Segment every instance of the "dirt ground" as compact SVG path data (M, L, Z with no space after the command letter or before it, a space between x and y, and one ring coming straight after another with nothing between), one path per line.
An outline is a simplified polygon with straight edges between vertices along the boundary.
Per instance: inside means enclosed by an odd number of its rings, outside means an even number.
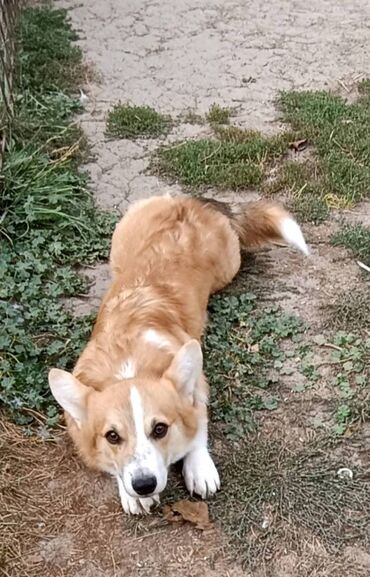
M55 6L71 8L71 19L80 36L79 42L97 77L83 88L89 98L81 121L91 143L93 158L87 167L91 178L91 188L100 206L123 212L132 201L159 193L182 190L146 173L150 154L163 140L110 140L104 135L107 110L119 101L150 105L162 112L180 116L191 110L203 115L213 103L237 108L234 121L241 126L276 133L280 126L273 102L280 89L338 89L350 92L354 82L365 75L370 56L370 5L368 0L311 0L276 0L272 2L233 0L200 1L114 0L55 1ZM9 526L1 546L11 548L11 560L2 568L2 549L0 544L0 573L7 577L70 577L175 577L247 577L252 575L236 561L219 526L203 533L188 527L170 527L158 516L134 522L123 515L113 481L88 471L79 463L62 431L44 439L23 437L13 425L3 424L0 433L5 462L0 479L7 510L5 521ZM360 269L345 249L331 247L327 242L339 219L335 217L319 227L303 227L313 255L306 260L292 251L277 247L258 256L249 281L268 302L278 302L285 310L295 312L308 323L312 335L321 333L327 321L323 307L333 302L340 291L355 289L360 283ZM318 540L305 537L300 553L282 549L269 565L263 563L253 572L253 577L328 577L370 574L370 555L356 546L345 548L339 560ZM301 440L311 436L305 417L320 412L322 390L305 394L299 403L288 402L262 420L262 432L268 435L295 435ZM96 307L110 277L106 264L87 271L92 280L90 298L75 303L77 314ZM208 128L180 122L165 141L198 136ZM344 217L352 221L369 221L370 207L366 203ZM368 454L354 449L344 462L369 467ZM360 445L370 438L370 431L364 430ZM234 195L223 194L233 201L240 200Z

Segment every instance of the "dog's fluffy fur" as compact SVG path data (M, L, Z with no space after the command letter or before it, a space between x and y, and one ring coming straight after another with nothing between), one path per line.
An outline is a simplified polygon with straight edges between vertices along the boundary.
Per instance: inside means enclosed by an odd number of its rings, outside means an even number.
M58 369L51 369L49 376L50 387L55 398L65 410L69 432L87 465L114 475L117 479L122 505L126 512L136 513L148 511L166 485L168 465L184 458L183 474L189 491L205 497L216 492L220 485L219 476L207 448L207 409L208 387L202 371L202 355L199 343L205 326L207 303L210 295L230 283L240 268L240 248L256 248L272 241L284 241L307 253L307 248L299 226L282 206L262 201L246 204L234 215L227 206L218 202L184 197L157 197L134 204L117 226L113 236L111 254L112 284L102 302L91 338L81 355L72 374Z

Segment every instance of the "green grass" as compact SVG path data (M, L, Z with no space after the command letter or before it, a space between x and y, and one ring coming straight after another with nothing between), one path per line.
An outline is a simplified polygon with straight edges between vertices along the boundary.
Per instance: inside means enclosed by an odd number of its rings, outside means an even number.
M370 170L370 100L362 99L353 104L347 103L341 98L331 93L321 92L286 92L279 97L279 106L283 114L283 119L289 123L293 130L299 133L301 138L307 138L315 148L318 170L321 174L320 194L324 194L328 206L335 206L339 208L349 206L369 196ZM363 87L368 85L363 83Z
M10 140L4 158L0 198L1 271L0 306L2 321L0 332L0 371L2 383L0 401L18 422L27 423L33 419L30 410L45 413L49 423L55 422L58 411L48 391L47 372L49 367L55 365L71 368L91 328L92 319L88 317L75 319L65 310L61 297L70 297L85 290L86 284L76 273L76 265L107 257L114 218L110 215L96 210L91 196L86 187L86 178L77 169L84 152L85 144L82 133L72 119L72 115L80 110L80 105L73 95L77 92L81 63L81 52L71 43L75 36L70 27L64 11L45 8L29 8L22 13L19 30L20 45L15 115Z
M231 110L228 108L222 107L216 104L213 104L210 109L206 116L207 119L210 124L227 124L230 122Z
M319 224L327 219L329 214L329 208L325 199L325 188L323 176L318 170L318 168L313 161L304 162L286 161L279 170L277 178L265 185L264 189L268 194L283 193L287 194L290 207L297 217L300 222L310 222L315 224Z
M289 340L291 349L295 348L294 341L298 339L303 330L302 323L296 317L284 314L279 308L265 308L259 311L255 310L256 299L253 294L245 293L237 296L233 295L216 296L211 301L209 307L209 322L204 342L205 370L211 386L211 396L210 407L213 421L223 422L225 435L232 439L237 439L256 427L254 411L261 409L273 410L277 407L279 398L277 382L279 378L271 374L271 369L283 372L286 355L281 346L284 340Z
M62 92L50 93L40 93L36 95L28 90L16 95L16 116L13 123L13 132L17 135L17 140L21 137L22 141L28 144L28 146L41 147L44 152L47 151L55 160L67 153L79 161L84 159L88 148L86 139L79 125L71 121L71 115L79 113L82 109L79 101Z
M129 139L142 138L155 138L168 133L172 126L172 119L168 116L164 116L148 106L133 106L121 104L116 104L108 114L107 123L107 132L110 136Z
M230 129L215 129L220 140L210 139L191 140L160 148L153 159L152 168L159 174L175 179L185 185L197 188L207 186L213 186L223 189L237 190L259 185L273 162L282 156L287 149L287 139L285 135L271 138L265 137L256 132L245 131Z
M30 90L34 95L41 92L70 91L75 92L84 69L80 49L73 41L77 39L77 35L71 27L65 11L42 7L38 8L29 8L24 11L20 20L19 35L22 39L17 60L19 91Z
M361 225L354 226L347 226L337 233L333 235L331 241L334 246L343 246L346 248L351 250L355 257L368 266L370 266L370 229Z

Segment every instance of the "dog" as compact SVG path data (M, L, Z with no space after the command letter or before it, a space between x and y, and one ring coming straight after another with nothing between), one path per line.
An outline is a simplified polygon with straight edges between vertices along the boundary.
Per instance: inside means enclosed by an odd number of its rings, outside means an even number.
M80 356L72 373L55 368L49 371L49 384L54 397L64 410L69 433L86 465L114 476L117 480L122 507L126 513L136 514L148 512L166 486L169 466L183 459L183 476L188 491L205 498L214 494L220 487L219 475L208 450L207 435L207 409L208 385L202 370L202 354L200 342L206 323L208 297L229 284L238 272L241 262L241 249L251 250L275 241L284 242L308 255L308 249L299 225L282 206L264 201L249 202L234 213L226 204L199 198L160 196L135 203L117 225L113 235L110 258L112 282L102 301L90 340Z

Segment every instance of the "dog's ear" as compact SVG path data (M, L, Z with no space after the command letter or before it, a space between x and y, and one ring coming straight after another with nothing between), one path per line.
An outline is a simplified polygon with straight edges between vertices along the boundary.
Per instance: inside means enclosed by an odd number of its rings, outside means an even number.
M164 376L174 382L179 392L186 396L191 396L193 395L201 375L202 371L203 360L201 347L198 341L194 339L186 343L177 353L171 363Z
M49 371L49 385L52 393L55 399L66 412L75 420L79 427L84 416L86 408L86 400L89 388L81 383L70 373L66 371L54 368Z

